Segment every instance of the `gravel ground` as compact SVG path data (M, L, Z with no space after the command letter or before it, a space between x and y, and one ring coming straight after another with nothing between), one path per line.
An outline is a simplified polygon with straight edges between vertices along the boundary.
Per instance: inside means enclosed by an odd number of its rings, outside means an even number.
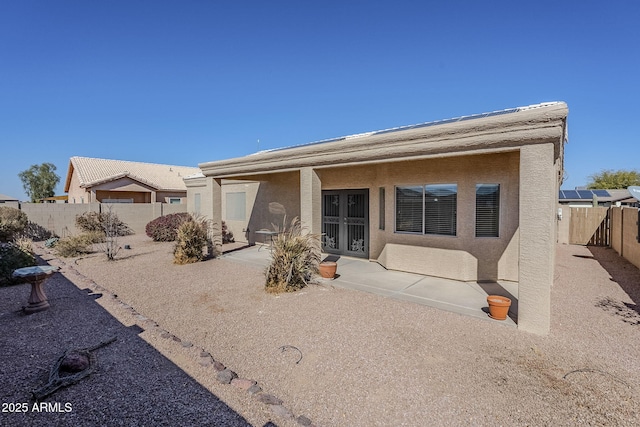
M65 293L80 292L47 285L53 309L27 317L5 311L20 304L16 301L5 302L7 293L22 290L21 300L26 300L24 285L0 290L3 366L16 362L16 369L2 372L1 388L47 380L41 367L50 365L59 351L72 343L91 344L118 329L126 336L97 354L117 351L105 369L54 395L54 401L74 401L74 418L92 421L94 389L103 390L101 397L116 406L129 390L134 398L142 389L163 391L152 399L131 401L125 415L147 411L175 426L188 415L175 409L182 382L158 378L154 357L182 370L199 383L211 401L222 402L254 426L297 426L311 423L320 426L527 425L640 425L640 271L608 249L558 245L556 278L552 293L552 330L547 337L531 335L503 325L325 284L312 286L293 294L276 296L264 293L262 270L221 258L184 266L172 265L171 244L153 242L143 236L129 236L121 241L132 246L113 263L100 253L78 259L50 260L52 265L61 265L64 276L81 289L89 287L104 295L94 300L110 313L87 325L94 334L67 332L63 341L53 329L39 328L40 323L58 323L54 314L77 313L76 323L85 323L84 311L96 306L92 298L66 299ZM12 330L50 344L39 348L37 371L25 372L24 363L36 349L6 351L16 341L25 346L26 338L6 335ZM255 381L263 393L253 394L245 390L252 382L235 380L230 386L217 380L221 363L242 379ZM119 408L102 405L110 420L102 425L137 424L118 417ZM235 422L209 415L211 425L231 425ZM141 338L150 344L145 351L136 350ZM22 396L9 391L1 402ZM132 379L118 373L117 369L129 370ZM189 388L197 386L191 379L184 379ZM139 335L128 332L138 324ZM137 404L146 408L135 413ZM279 400L261 403L271 397Z

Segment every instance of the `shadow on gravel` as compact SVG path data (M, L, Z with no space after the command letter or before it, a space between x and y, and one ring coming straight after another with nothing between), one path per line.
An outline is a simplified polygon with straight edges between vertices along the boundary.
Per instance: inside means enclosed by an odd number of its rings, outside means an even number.
M143 330L137 325L126 327L97 303L94 296L78 288L58 272L45 283L45 291L52 306L47 310L29 315L22 314L21 307L26 304L30 291L30 285L26 284L0 288L0 401L4 405L0 416L0 425L60 426L99 425L165 425L180 426L203 425L250 426L247 421L145 341L137 335ZM116 341L94 351L97 358L97 369L74 384L56 391L38 403L33 400L31 392L48 384L50 371L58 359L66 350L92 347L110 337L116 337Z
M617 254L613 249L593 246L588 248L592 254L594 259L606 270L611 277L610 280L618 284L625 293L629 296L633 303L615 300L609 297L603 299L598 302L596 306L620 316L625 323L636 325L640 325L640 270L625 259Z

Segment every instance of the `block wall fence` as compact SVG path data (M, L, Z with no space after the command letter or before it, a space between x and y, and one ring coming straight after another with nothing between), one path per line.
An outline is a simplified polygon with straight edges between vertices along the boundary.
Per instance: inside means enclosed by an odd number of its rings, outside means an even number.
M612 207L610 218L610 235L611 247L620 255L640 269L640 245L639 238L640 228L638 224L640 220L640 212L638 208L624 207Z
M75 217L86 212L106 212L110 207L113 212L137 234L144 234L146 224L155 218L169 214L183 212L187 212L187 204L167 204L163 203L143 204L129 204L119 203L109 204L93 203L85 204L21 203L19 207L28 217L29 221L39 225L61 237L77 234L81 231L75 225Z

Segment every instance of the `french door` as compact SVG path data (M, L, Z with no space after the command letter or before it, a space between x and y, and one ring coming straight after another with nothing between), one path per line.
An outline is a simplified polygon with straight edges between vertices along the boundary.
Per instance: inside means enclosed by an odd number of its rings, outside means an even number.
M369 248L368 189L363 189L357 190L327 190L322 192L322 250L329 253L368 258Z

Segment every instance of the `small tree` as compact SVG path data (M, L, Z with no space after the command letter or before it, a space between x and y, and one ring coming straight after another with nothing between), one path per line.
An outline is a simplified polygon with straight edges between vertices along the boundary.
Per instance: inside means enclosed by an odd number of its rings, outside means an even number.
M106 254L108 260L113 261L121 248L118 242L118 236L122 235L121 230L123 226L127 229L129 227L122 223L114 212L112 212L112 206L108 204L107 212L103 212L104 218L101 222L105 238L101 246L102 251Z
M30 198L33 203L40 199L53 196L55 187L61 179L55 172L56 168L52 163L43 163L39 165L33 165L28 169L19 173L18 175L23 184L24 190Z
M633 170L602 170L600 173L594 174L589 177L592 181L586 186L590 189L627 189L629 186L640 185L640 172Z

